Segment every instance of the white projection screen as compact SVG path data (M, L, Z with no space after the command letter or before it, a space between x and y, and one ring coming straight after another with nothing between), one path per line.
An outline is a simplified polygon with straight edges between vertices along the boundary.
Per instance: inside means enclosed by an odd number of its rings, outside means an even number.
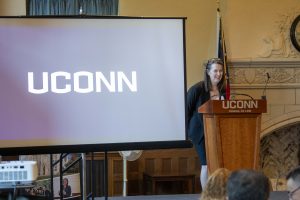
M0 22L0 89L1 93L0 114L0 154L13 153L23 153L79 152L109 150L144 149L187 146L188 142L186 134L185 103L186 86L185 73L185 18L141 18L119 17L106 18L96 17L46 17L42 18L28 17L1 17Z

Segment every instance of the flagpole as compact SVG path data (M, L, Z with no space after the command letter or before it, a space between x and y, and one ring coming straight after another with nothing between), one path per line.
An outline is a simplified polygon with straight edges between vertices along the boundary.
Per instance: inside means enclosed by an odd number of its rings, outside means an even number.
M218 57L219 51L218 53L219 49L218 51L219 47L220 35L220 18L221 20L220 13L219 4L220 4L219 0L216 1L217 5L217 21L216 25L217 23L216 32L216 38L217 38L216 42L217 40L216 45L216 57Z
M230 88L229 73L227 62L227 57L226 46L224 36L224 31L222 31L222 36L223 40L222 40L223 56L223 60L225 72L226 86L226 99L230 99Z
M220 21L221 19L219 7L217 7L217 29L216 27L217 32L216 30L217 37L216 37L217 39L216 42L217 40L216 45L216 57L218 57L219 53L219 49L220 33Z
M226 90L225 88L226 94L226 99L230 99L230 89L229 72L227 62L227 56L225 40L224 31L221 16L220 7L219 9L220 4L220 0L216 0L217 6L217 57L221 58L223 60L224 66L225 82Z

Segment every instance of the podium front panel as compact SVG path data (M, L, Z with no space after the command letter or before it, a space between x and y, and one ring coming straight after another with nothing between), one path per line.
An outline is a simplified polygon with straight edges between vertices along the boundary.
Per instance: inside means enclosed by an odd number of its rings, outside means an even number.
M207 161L210 174L211 173L221 167L233 170L245 168L248 169L259 169L259 154L260 138L261 116L262 113L266 112L267 103L266 100L260 100L251 99L247 100L210 100L198 108L198 112L203 113L203 121L205 134L206 150Z
M260 124L260 115L254 114L249 114L242 116L238 114L223 115L225 114L218 115L204 114L205 134L207 156L209 171L212 172L221 167L226 168L230 170L234 170L243 168L250 169L259 169L259 160L258 156L259 148L259 143L260 139L259 134L260 126L257 125Z
M240 168L245 168L249 169L258 168L254 165L259 164L254 162L256 159L256 154L257 138L257 127L256 128L257 120L256 116L251 117L249 116L244 118L236 117L223 117L219 117L220 136L220 140L222 151L222 158L227 158L223 160L223 167L233 170Z

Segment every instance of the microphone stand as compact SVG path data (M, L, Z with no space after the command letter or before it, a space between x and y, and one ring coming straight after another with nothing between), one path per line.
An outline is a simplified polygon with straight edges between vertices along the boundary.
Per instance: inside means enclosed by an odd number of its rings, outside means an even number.
M267 78L263 91L261 98L264 100L266 100L266 88L268 84L271 77L270 77L269 73L266 73L267 77Z

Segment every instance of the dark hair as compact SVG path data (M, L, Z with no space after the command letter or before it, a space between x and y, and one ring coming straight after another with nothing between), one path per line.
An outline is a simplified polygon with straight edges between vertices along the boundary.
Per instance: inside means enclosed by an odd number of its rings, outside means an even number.
M212 86L210 78L207 72L210 70L212 65L215 64L219 64L223 66L224 69L224 64L222 59L218 58L212 58L208 60L205 66L204 75L204 79L205 89L207 92L211 90ZM218 86L218 90L220 91L224 90L223 89L225 78L225 73L223 73L222 79L220 81L217 86Z
M291 179L295 180L299 175L300 178L300 166L299 166L295 168L288 173L286 177L286 180Z
M63 178L63 182L65 179L67 183L67 186L69 181L68 178Z
M227 190L228 198L230 200L266 200L269 198L270 190L270 183L268 178L262 173L257 171L251 170L237 170L239 171L232 172L228 180L227 186Z

